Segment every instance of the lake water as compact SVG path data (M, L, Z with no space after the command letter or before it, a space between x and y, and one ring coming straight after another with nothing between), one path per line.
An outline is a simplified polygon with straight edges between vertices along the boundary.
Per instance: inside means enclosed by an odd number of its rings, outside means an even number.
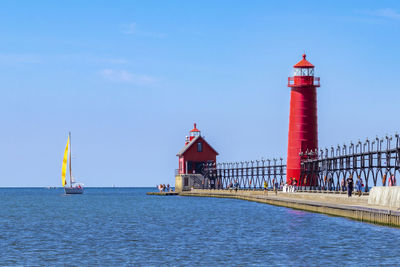
M167 196L146 196L145 193L154 189L136 188L87 188L84 195L65 196L62 189L4 189L0 190L0 266L53 266L57 265L80 266L151 266L174 265L206 266L247 265L260 266L273 265L302 266L341 265L367 266L376 265L400 265L400 229L378 226L346 219L239 200L227 199Z

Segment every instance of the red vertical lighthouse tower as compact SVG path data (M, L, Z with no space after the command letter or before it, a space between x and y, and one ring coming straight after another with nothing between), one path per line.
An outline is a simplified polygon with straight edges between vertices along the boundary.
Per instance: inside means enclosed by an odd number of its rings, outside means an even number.
M316 88L320 86L320 77L314 77L314 66L306 60L306 55L303 53L303 59L294 66L294 76L288 78L288 87L291 87L290 113L289 122L288 152L287 159L287 183L290 184L292 178L295 178L299 185L303 185L303 181L300 181L300 167L301 159L299 153L307 151L318 149L317 109L317 97Z

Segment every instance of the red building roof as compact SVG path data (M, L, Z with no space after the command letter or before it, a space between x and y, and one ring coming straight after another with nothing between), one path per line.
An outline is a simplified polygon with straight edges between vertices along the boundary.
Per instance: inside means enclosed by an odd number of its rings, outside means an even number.
M306 54L303 54L303 59L296 64L295 63L294 68L314 68L314 65L310 63L310 62L306 60Z
M181 156L185 154L185 153L192 145L196 143L196 141L200 139L210 147L213 152L215 152L216 155L219 155L219 153L213 148L211 146L208 142L206 142L204 138L200 136L197 136L186 145L178 152L177 156Z

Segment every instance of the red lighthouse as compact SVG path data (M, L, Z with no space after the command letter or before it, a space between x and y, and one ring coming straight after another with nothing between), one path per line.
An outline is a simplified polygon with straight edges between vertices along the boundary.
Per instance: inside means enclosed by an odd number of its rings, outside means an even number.
M303 53L303 59L294 66L294 77L288 77L288 87L291 87L290 113L289 122L288 154L287 157L287 182L289 185L294 177L299 182L298 185L303 185L300 179L300 152L310 151L318 148L317 110L317 97L316 88L320 86L320 77L314 77L314 66L306 60L306 55Z

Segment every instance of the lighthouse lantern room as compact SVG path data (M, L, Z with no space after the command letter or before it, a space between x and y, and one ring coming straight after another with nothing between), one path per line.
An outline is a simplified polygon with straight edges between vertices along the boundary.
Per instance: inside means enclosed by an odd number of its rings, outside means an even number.
M190 131L190 141L192 141L195 137L200 136L200 132L201 134L200 130L199 130L195 127L197 126L195 122L194 124L194 128Z

